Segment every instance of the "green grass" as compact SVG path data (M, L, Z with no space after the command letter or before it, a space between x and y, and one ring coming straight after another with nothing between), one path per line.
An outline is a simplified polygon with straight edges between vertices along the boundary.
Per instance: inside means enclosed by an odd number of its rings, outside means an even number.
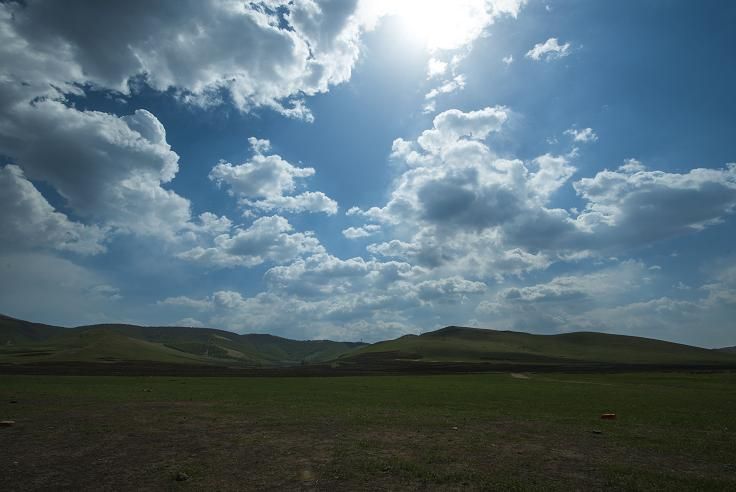
M733 490L736 485L736 373L697 374L673 373L597 375L543 374L520 380L507 374L440 376L313 378L60 377L0 376L1 417L17 419L16 439L6 439L0 460L28 459L27 468L13 477L34 476L43 489L44 475L73 487L94 483L96 474L123 472L83 467L79 479L64 478L71 459L65 448L78 460L114 459L133 483L154 488L181 486L170 479L180 469L191 475L194 488L298 488L305 485L346 490L379 489L457 489L540 490L603 489L634 490ZM612 422L599 419L602 412L615 412L619 418Z

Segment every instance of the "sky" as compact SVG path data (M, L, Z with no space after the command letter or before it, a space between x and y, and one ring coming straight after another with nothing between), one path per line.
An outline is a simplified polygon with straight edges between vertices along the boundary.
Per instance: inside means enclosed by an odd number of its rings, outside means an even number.
M291 338L376 341L454 324L548 334L586 330L650 337L707 347L736 345L736 62L736 4L730 1L440 0L268 0L257 2L202 0L104 2L27 0L0 4L0 313L62 326L112 322L213 327L244 333L270 333Z

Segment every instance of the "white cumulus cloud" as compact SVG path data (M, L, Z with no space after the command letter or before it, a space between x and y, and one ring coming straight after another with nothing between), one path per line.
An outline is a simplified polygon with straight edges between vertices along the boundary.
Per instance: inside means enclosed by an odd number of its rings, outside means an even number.
M369 237L379 233L381 229L381 226L376 224L367 224L360 227L351 227L347 228L342 231L343 236L349 239L357 239Z
M13 164L0 168L0 229L0 249L17 249L46 248L85 254L97 254L105 251L104 241L105 231L99 227L86 225L72 221L64 214L56 211L46 200L30 181L26 179L21 169Z
M543 60L547 61L559 59L569 55L571 51L571 47L570 43L559 44L558 39L556 38L550 38L543 43L539 43L527 52L525 56L535 61Z
M294 232L292 226L285 218L278 216L270 216L256 219L248 228L237 228L231 233L222 234L215 237L212 244L205 247L199 246L179 254L179 258L200 263L210 267L227 268L242 266L251 267L266 263L287 263L303 255L325 251L318 239L310 232Z
M308 212L323 212L333 216L337 211L337 203L322 192L307 192L296 195L288 195L296 190L296 180L309 177L315 174L314 168L302 168L294 166L278 155L264 155L260 152L270 149L270 141L251 138L250 142L255 153L250 160L238 165L222 161L211 170L209 178L219 185L226 184L231 193L237 196L241 205L265 211Z
M589 142L594 142L598 140L598 136L596 134L593 129L588 127L589 128L579 129L571 128L565 131L564 134L569 136L576 142L588 143Z
M450 110L436 116L432 128L423 132L413 141L401 139L394 140L392 158L405 164L405 170L395 179L387 204L362 210L351 207L347 213L381 224L385 241L367 245L370 253L404 260L451 275L457 273L474 277L514 275L547 267L554 262L611 254L717 224L734 211L736 204L736 166L728 165L723 169L694 169L684 174L648 171L639 162L629 160L617 171L605 171L570 182L577 169L570 163L571 155L544 154L528 161L499 157L486 140L501 129L511 112L502 106L469 112ZM566 186L578 194L584 205L581 210L554 207L556 192Z

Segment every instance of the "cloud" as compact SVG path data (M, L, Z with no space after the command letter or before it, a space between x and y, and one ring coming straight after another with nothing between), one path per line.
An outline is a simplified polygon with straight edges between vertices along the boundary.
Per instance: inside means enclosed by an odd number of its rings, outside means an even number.
M713 292L731 293L724 298L704 288L706 295L699 298L694 292L679 293L690 297L679 299L657 295L653 286L658 281L651 276L662 276L660 272L652 272L643 263L629 260L587 273L557 276L544 283L502 289L496 293L495 299L479 303L476 312L481 319L500 328L545 332L596 331L651 337L700 345L705 338L716 344L726 345L731 338L729 321L736 312L735 284L728 282L727 275L718 280Z
M261 153L270 149L270 141L252 138L248 139L255 153L251 159L240 165L235 165L222 161L211 170L209 178L219 185L227 185L231 193L239 197L239 203L243 206L265 211L308 212L322 212L333 216L337 211L337 203L321 192L307 192L293 196L285 196L285 194L295 192L297 180L315 175L314 168L301 168L294 166L276 154L266 156Z
M348 215L359 216L380 224L386 241L367 245L368 253L404 260L448 275L460 274L480 279L490 276L498 278L546 268L555 262L614 254L716 224L733 211L736 205L736 166L730 164L724 169L695 169L683 174L649 171L636 161L628 161L616 171L601 171L592 177L570 182L576 170L570 163L571 155L544 154L528 161L499 157L485 140L501 130L511 113L507 108L496 107L470 112L450 110L435 116L432 128L421 133L414 141L400 139L394 140L391 157L404 167L392 186L389 199L384 206L348 210ZM569 184L583 202L582 211L554 207L557 192Z
M430 90L425 96L425 100L429 101L424 107L424 113L430 113L435 111L436 107L436 102L435 100L439 95L452 93L464 89L466 81L464 75L460 74L455 76L451 79L444 81L441 85Z
M428 61L427 78L433 78L442 75L446 72L448 67L448 63L433 57Z
M301 212L310 212L314 213L319 212L325 213L328 215L333 215L337 213L338 207L337 203L322 192L305 192L295 196L278 196L268 197L262 200L248 201L250 200L241 200L240 203L260 210L269 211L276 210L282 212L300 213Z
M511 303L524 303L528 304L575 301L579 302L585 299L595 300L597 298L610 297L626 293L635 288L647 277L644 265L638 262L630 261L609 268L582 275L565 275L556 277L547 283L503 289L497 294L498 299Z
M263 154L267 152L271 149L271 142L267 139L259 139L255 137L249 137L248 141L251 147L256 154Z
M695 297L684 299L663 296L595 309L580 314L571 319L571 326L580 329L603 331L639 336L645 336L714 348L733 345L733 336L732 321L736 313L736 290L732 283L729 287L721 285L722 290L717 293L710 293L702 298ZM726 294L722 298L717 294Z
M507 66L511 65L513 63L514 59L512 55L510 54L502 58L502 62Z
M266 263L286 263L305 254L322 252L325 250L311 232L293 232L293 228L285 218L278 216L270 216L256 219L249 228L237 228L230 234L222 234L215 237L212 245L207 247L199 246L176 255L182 259L200 263L210 267L223 268L242 267L251 267Z
M387 295L386 289L393 291L397 299L406 298L406 290L413 288L408 282L421 275L421 271L404 262L367 260L360 257L343 260L323 252L296 261L289 265L272 267L266 274L265 278L271 290L310 297L317 296L332 296L340 294L363 295L368 297L378 295Z
M416 141L422 149L435 153L439 152L445 147L451 146L464 137L474 140L484 140L491 132L498 131L509 116L509 110L502 106L495 106L476 111L464 112L454 109L449 110L439 114L433 120L433 128L423 132Z
M546 282L529 285L521 285L498 290L493 298L479 303L476 310L480 317L487 320L495 325L515 329L551 332L587 329L601 330L588 325L582 326L580 321L585 319L587 314L596 310L625 304L632 299L646 294L646 290L652 281L651 274L643 263L629 260L611 265L588 273L569 274L557 276Z
M4 252L0 253L0 312L18 318L65 326L72 326L109 321L117 321L115 314L120 308L120 295L116 288L101 274L45 252Z
M267 106L288 116L311 119L303 97L328 91L331 86L347 81L360 52L360 36L392 11L392 6L353 1L341 2L272 2L253 4L208 0L156 4L132 1L123 9L107 4L36 2L2 3L0 9L0 151L18 165L29 179L47 182L65 200L64 204L89 226L115 234L126 233L159 237L168 241L192 240L206 229L191 218L191 203L167 187L178 173L178 156L169 146L163 126L154 115L144 109L123 117L96 111L80 111L69 105L68 95L82 96L90 89L130 95L142 84L172 94L183 102L204 107L230 102L243 111ZM241 196L243 205L261 211L337 213L337 203L320 191L293 193L293 182L313 170L275 161L279 156L266 156L271 143L254 138L250 140L256 154L250 163L261 170L271 164L288 175L276 177L275 189L262 188L261 195ZM483 3L484 26L498 15L517 15L521 2ZM233 164L222 163L220 179L244 187Z
M205 212L200 214L197 221L193 221L187 225L188 229L195 233L193 239L200 235L207 236L213 236L225 233L231 229L233 225L230 219L224 216L218 216L210 212Z
M569 162L568 156L557 156L547 153L533 159L532 163L536 168L536 172L529 176L529 184L535 191L539 201L543 204L547 202L552 197L553 193L562 187L572 176L576 170Z
M343 236L349 239L357 239L369 237L373 235L378 234L381 230L381 226L376 224L369 224L359 227L350 227L342 231Z
M585 209L575 220L580 229L595 237L599 247L605 248L606 244L627 246L638 245L699 230L719 223L736 209L736 164L730 164L722 169L708 169L696 168L682 174L643 170L640 164L628 163L615 171L602 170L592 178L584 178L574 183L575 190L587 203Z
M376 257L340 259L323 250L286 255L265 273L266 290L250 298L234 292L218 292L192 301L169 300L166 305L184 310L178 316L205 311L208 325L237 327L254 326L290 337L316 333L340 339L354 339L370 325L380 326L383 336L416 331L418 319L427 330L427 323L463 323L473 308L480 319L492 326L537 331L601 330L678 339L683 333L663 331L663 323L652 323L648 329L635 319L648 308L683 327L692 326L688 311L702 313L713 307L709 319L723 323L736 304L732 277L724 273L719 280L688 292L699 292L704 298L684 300L651 296L653 282L672 284L657 279L664 273L636 261L624 261L587 273L558 275L545 282L524 285L522 281L527 272L536 271L538 276L554 262L573 262L583 267L588 256L609 264L605 256L667 237L675 220L682 233L715 223L735 208L734 165L718 170L695 170L682 174L647 171L640 163L628 161L617 171L603 171L572 183L586 205L581 213L551 207L557 191L569 184L575 170L568 157L545 154L527 162L497 156L485 141L502 128L501 110L480 112L438 115L433 126L413 141L394 142L394 158L406 164L384 207L348 209L348 216L369 218L387 238L385 242L367 245L367 250ZM681 188L700 198L699 212L665 214L670 192L682 200ZM657 216L651 235L636 233L636 222L649 212ZM489 280L508 283L504 288L490 287ZM636 209L630 202L644 209L627 217L626 210ZM233 252L217 253L233 263ZM683 201L683 206L693 208L696 199ZM711 336L724 338L720 330L712 329Z
M570 43L559 44L557 38L550 38L543 43L536 44L532 49L527 52L525 56L535 61L541 61L539 60L549 61L559 59L569 55L571 51L571 47Z
M436 58L430 58L427 64L427 78L429 79L443 75L447 71L448 63L444 61L440 60Z
M0 118L4 123L0 131L0 149L12 158L29 178L49 183L64 199L67 206L82 218L114 228L119 232L127 232L173 239L190 219L190 201L161 186L172 180L178 171L178 156L167 143L165 130L159 121L149 112L143 109L122 117L94 111L80 111L53 100L44 100L31 104L19 104Z
M411 235L408 241L394 239L381 243L368 244L367 251L375 255L412 262L439 274L451 275L460 274L475 279L484 279L491 278L501 282L507 275L520 276L530 271L547 269L556 259L545 252L530 252L524 249L510 246L502 241L496 231L490 230L478 232L474 231L469 232L458 229L449 231L436 227L428 226Z
M569 135L576 142L588 143L589 142L594 142L598 140L598 137L595 133L592 128L588 128L580 129L570 128L564 132L565 135Z
M91 296L102 299L117 301L122 299L124 297L120 294L120 290L116 287L106 284L101 284L99 285L95 285L89 288L88 291Z
M418 332L417 328L410 327L411 322L400 314L396 298L387 295L379 296L348 294L332 299L310 299L273 292L263 292L251 297L246 297L235 291L216 291L210 296L193 300L207 302L211 307L206 325L228 328L242 333L267 332L295 339L327 339L355 341L361 339L372 341L389 338L409 332Z
M195 318L187 317L174 322L174 326L193 327L200 328L205 327L203 323Z
M426 270L412 266L404 262L368 260L361 258L339 259L323 251L268 270L264 277L268 289L249 298L236 291L217 291L208 296L196 298L180 296L159 301L159 305L180 317L189 313L198 313L197 317L208 316L207 325L231 327L241 331L266 331L296 338L313 337L354 340L362 337L372 340L418 331L413 324L438 306L450 311L462 308L462 304L477 298L486 291L486 284L458 277L431 277ZM370 326L378 327L371 331Z
M105 230L95 226L88 226L71 220L64 214L56 211L46 200L30 181L28 181L19 167L14 165L6 165L0 169L0 233L0 249L25 250L46 248L72 252L85 255L94 255L105 251Z
M52 75L51 84L66 90L71 84L86 83L127 94L130 82L139 78L158 91L174 89L182 100L204 106L220 103L225 96L244 112L260 105L270 107L287 115L308 119L312 116L300 101L303 96L327 91L330 86L346 81L358 56L360 35L375 19L357 14L357 1L335 2L271 2L256 4L209 0L183 0L175 3L163 2L153 5L143 1L128 2L124 8L104 3L69 2L62 6L55 2L34 1L21 4L3 4L1 13L6 40L3 58L14 61L13 72L39 76L39 86L43 83L42 75ZM32 64L50 67L56 64L67 67L57 72L35 69Z
M244 112L259 107L269 107L287 116L312 120L312 115L303 101L304 97L329 91L330 87L347 81L360 54L362 34L374 28L383 17L396 14L424 25L428 22L462 22L463 29L445 30L457 34L451 38L437 38L441 43L431 49L455 50L471 43L500 15L516 16L524 2L520 0L465 0L447 9L438 2L433 12L440 8L444 15L418 19L425 8L419 10L405 2L356 1L322 2L307 0L299 2L273 1L258 3L242 3L223 0L188 0L152 4L139 0L127 2L125 8L104 3L69 2L64 4L36 1L1 4L0 11L2 46L0 54L16 92L46 94L55 92L54 87L66 93L78 93L84 84L129 95L131 84L144 83L158 91L172 90L183 102L206 107L229 101Z
M10 157L30 179L48 182L81 220L114 233L156 236L171 242L203 230L192 221L189 200L166 188L178 172L178 156L168 145L164 128L155 116L144 109L123 117L95 111L80 111L70 106L67 95L83 96L90 88L129 96L141 84L172 94L185 103L206 107L230 102L243 111L267 106L288 116L311 119L303 97L323 92L349 79L360 52L360 37L393 11L393 5L364 2L273 2L245 4L226 1L186 1L171 3L129 2L124 9L102 3L73 2L63 5L37 1L0 4L0 152ZM262 195L242 196L243 205L262 211L337 213L337 203L320 191L291 194L293 182L313 170L275 161L279 156L266 156L270 142L253 138L250 142L256 153L250 164L262 170L270 164L286 173L270 183L277 189L261 188ZM456 11L480 13L482 17L471 17L483 27L499 15L516 15L522 2L506 1L464 6ZM237 177L238 166L223 163L216 178L246 187ZM476 27L464 44L481 34L482 27Z
M557 276L546 282L523 286L505 288L497 291L493 299L480 302L475 310L482 322L501 328L545 332L597 331L649 337L701 345L707 340L709 345L717 347L732 344L733 336L731 321L736 313L736 271L731 258L721 258L719 271L697 289L674 289L674 297L662 296L655 286L671 283L665 272L648 268L643 262L630 260L616 263L591 272Z
M451 93L456 91L461 90L465 87L465 76L461 74L456 76L452 79L444 83L440 86L431 90L425 95L425 99L432 99L437 97L438 95L443 94Z
M472 44L499 15L517 15L522 1L402 2L359 1L241 2L205 0L153 4L134 0L122 7L107 3L30 1L0 4L0 149L9 164L0 169L0 268L8 281L1 295L3 311L37 319L57 309L62 319L98 321L130 297L110 280L55 256L101 254L117 235L139 235L179 258L209 268L262 267L265 291L252 295L225 289L189 297L166 292L157 307L180 323L274 332L297 337L377 338L426 329L441 323L461 323L481 298L478 314L522 329L550 329L667 330L667 324L698 331L697 319L730 328L736 289L728 271L688 290L670 288L677 283L667 278L668 296L650 293L645 279L666 274L632 261L590 272L591 262L661 240L715 226L736 210L736 168L696 169L680 173L649 170L636 160L626 161L619 169L580 176L572 155L542 154L518 158L495 145L514 113L502 106L441 112L424 132L394 140L390 153L397 173L384 201L364 210L352 208L346 213L359 223L342 230L347 239L372 238L366 250L371 257L342 259L328 253L312 231L298 232L281 213L311 212L337 213L337 203L323 192L303 188L316 169L291 163L271 150L270 140L250 137L253 155L240 165L223 162L213 167L210 178L236 197L248 217L269 214L243 226L208 211L192 217L192 203L172 190L180 163L157 116L145 110L119 115L75 108L72 101L93 91L124 100L144 87L201 108L224 104L246 112L268 107L288 117L312 120L306 98L348 81L361 51L361 37L384 17L398 12L417 22L468 23L451 36L438 36L428 47L429 102L464 87L465 79L456 70ZM574 50L552 37L525 54L534 61L559 59ZM570 128L564 133L577 143L597 140L594 130ZM577 265L583 273L558 275L546 270L557 261ZM449 10L432 21L418 4Z
M394 141L393 157L406 163L408 169L397 178L387 205L366 210L349 210L350 215L362 215L392 228L388 235L399 233L399 237L368 247L368 252L401 258L435 268L446 266L448 273L455 271L476 276L507 271L521 272L531 268L546 267L550 261L544 255L510 242L505 231L519 235L528 233L520 230L526 221L534 221L541 227L550 228L549 222L557 224L559 211L543 208L553 193L563 185L575 170L564 156L543 155L526 165L521 161L500 158L482 141L494 132L498 132L511 113L505 107L488 108L466 113L456 110L449 110L435 117L432 129L424 131L415 141ZM562 227L575 227L569 219L563 222Z
M429 280L418 283L416 286L419 298L423 300L439 300L443 302L451 301L454 299L462 299L469 295L482 294L486 289L485 283L467 280L456 276L455 277L445 278L437 280Z
M143 77L152 80L153 75L139 71L142 61L139 51L156 52L147 44L165 31L146 32L166 21L184 22L187 7L206 8L205 2L182 3L175 8L168 4L150 6L142 2L132 2L122 9L109 5L74 2L61 6L53 2L0 3L0 152L20 168L28 179L47 184L61 197L63 205L90 230L104 230L107 239L124 234L154 237L173 244L204 229L192 222L190 201L167 188L179 171L179 157L169 145L164 127L152 113L143 109L121 116L98 111L80 110L70 105L67 95L83 96L88 89L128 92L127 81ZM85 19L91 19L85 30L73 29ZM160 48L176 40L175 36L160 44Z
M204 311L212 309L212 302L208 299L195 299L184 296L178 296L176 297L170 297L157 302L158 305L175 306L183 307L200 311Z
M293 192L296 186L295 179L308 177L314 175L315 171L313 168L300 168L293 166L277 155L265 156L258 151L270 148L270 143L266 140L254 140L252 144L256 153L251 160L239 165L233 165L226 162L222 162L215 166L210 173L209 178L219 184L225 183L229 185L233 192L247 198L251 198L281 195L286 192Z

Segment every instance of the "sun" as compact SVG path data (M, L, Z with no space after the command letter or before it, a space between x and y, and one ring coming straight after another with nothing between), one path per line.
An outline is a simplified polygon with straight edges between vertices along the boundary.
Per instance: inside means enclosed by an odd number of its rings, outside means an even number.
M482 0L398 0L393 6L394 14L398 16L405 31L411 38L423 43L429 51L456 49L470 42L479 35L487 23L488 13Z

